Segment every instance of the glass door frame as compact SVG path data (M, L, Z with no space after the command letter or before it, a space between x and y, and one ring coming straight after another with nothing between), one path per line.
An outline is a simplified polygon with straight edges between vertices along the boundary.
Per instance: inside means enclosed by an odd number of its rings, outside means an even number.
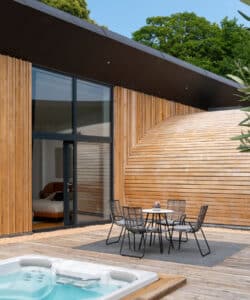
M110 186L110 202L113 198L114 192L114 182L113 178L114 172L114 161L113 163L114 155L114 146L112 136L113 138L113 125L111 125L112 137L104 137L86 136L82 136L75 134L69 134L47 133L33 132L32 137L32 144L36 140L57 140L63 142L63 153L64 151L64 144L69 144L73 145L73 201L72 222L66 225L64 220L64 226L61 228L70 227L77 227L90 225L100 223L105 223L108 221L106 220L95 222L91 222L82 224L78 222L77 217L77 211L78 213L77 206L77 142L101 143L110 144L110 180L109 178ZM63 157L63 169L65 164L64 159L64 154ZM64 188L65 190L65 185Z
M77 143L79 142L102 143L106 143L110 144L110 176L109 180L110 192L110 202L114 196L114 178L113 180L114 172L114 145L113 141L114 137L114 86L106 83L94 80L90 80L89 78L84 78L81 76L76 76L62 72L57 71L37 65L33 65L33 67L37 68L51 72L68 76L72 77L72 133L43 132L32 131L32 143L36 140L40 139L47 140L59 140L65 143L73 144L73 202L72 223L69 225L65 225L65 221L62 228L67 227L78 227L82 226L82 225L77 222ZM77 133L77 81L78 79L87 81L109 87L110 89L110 136L101 136L81 135ZM83 224L83 226L99 223L104 223L108 221L106 220L98 222L91 222L88 224ZM32 124L34 120L35 115L32 115ZM65 163L63 156L63 164ZM32 103L33 106L33 100Z
M75 185L76 180L75 175L75 165L76 167L75 158L75 143L73 142L67 141L63 141L63 178L64 188L63 192L64 198L64 226L71 226L75 224L76 208L76 195L75 190L76 192ZM70 212L70 184L71 186L71 190L73 194L73 203L72 212ZM70 171L72 168L72 178L73 182L71 184L70 181ZM72 156L71 158L70 148L72 145Z

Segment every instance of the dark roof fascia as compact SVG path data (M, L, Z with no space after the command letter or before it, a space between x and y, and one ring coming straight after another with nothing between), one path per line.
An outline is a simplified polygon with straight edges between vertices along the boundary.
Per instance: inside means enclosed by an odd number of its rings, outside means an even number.
M101 27L97 25L93 24L53 7L47 5L37 0L13 0L18 3L29 7L51 16L59 19L65 22L70 23L76 26L113 40L120 43L164 60L201 75L237 89L241 86L237 83L231 80L208 71L193 65L189 63L177 58L170 55L144 45L126 37Z

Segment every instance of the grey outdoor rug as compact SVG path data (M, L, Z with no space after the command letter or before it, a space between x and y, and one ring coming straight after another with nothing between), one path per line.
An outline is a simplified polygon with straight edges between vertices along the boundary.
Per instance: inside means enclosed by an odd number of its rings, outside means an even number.
M207 255L206 257L202 257L199 252L197 245L194 239L190 238L189 237L189 241L181 243L181 248L182 249L178 250L178 243L174 241L175 249L171 249L170 255L168 252L168 241L164 241L164 250L163 254L160 253L158 241L155 241L154 245L150 246L147 241L146 251L145 255L143 259L148 259L162 261L167 261L177 263L195 265L211 267L217 265L221 263L227 258L244 249L247 245L243 244L223 242L213 241L208 241L211 249L211 254ZM79 246L73 249L77 249L103 253L115 254L120 255L120 243L118 243L106 246L105 239L97 242ZM129 252L127 238L124 244L124 250L128 253L134 254L133 252ZM204 246L203 243L201 243L203 249Z

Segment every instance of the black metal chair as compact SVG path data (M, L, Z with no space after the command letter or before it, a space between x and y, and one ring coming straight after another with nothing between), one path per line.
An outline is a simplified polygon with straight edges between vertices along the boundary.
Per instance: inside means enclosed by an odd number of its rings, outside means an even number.
M167 209L175 211L173 212L175 213L167 215L167 221L169 225L173 225L179 224L182 222L183 216L184 214L185 216L186 200L180 200L170 199L168 200L167 201Z
M168 200L167 201L167 209L175 211L174 212L174 213L166 215L165 217L166 218L161 221L161 225L165 226L165 232L169 232L174 225L184 224L186 215L185 212L186 204L186 200L182 200L170 199ZM185 239L182 239L182 242L187 242L188 240L188 236L187 233ZM172 236L172 241L175 241L176 239L175 240ZM167 235L166 238L168 239Z
M123 216L122 208L121 208L119 200L115 200L111 201L111 215L110 213L111 221L111 227L110 227L106 241L106 245L114 244L115 243L119 243L120 240L124 229L125 227L125 220ZM111 240L111 233L114 225L121 227L121 230L118 239Z
M194 234L195 239L200 253L203 257L211 253L211 251L209 245L202 228L204 222L208 207L207 205L202 205L204 206L201 206L199 214L197 218L196 222L186 222L185 224L181 224L175 225L172 228L172 234L171 232L172 236L174 231L180 232L179 233L179 244L178 249L180 250L182 239L182 233L186 233L186 234L190 233ZM207 248L207 251L202 251L199 240L198 239L197 234L200 230ZM170 247L169 250L170 252Z
M173 214L169 214L167 217L168 226L169 224L171 227L176 225L185 224L185 220L186 216L185 212L186 208L186 200L182 200L170 199L167 202L167 209L173 210L174 212ZM186 232L186 237L184 238L182 238L182 242L187 242L188 240L188 235ZM175 240L172 236L172 240L174 241Z
M151 225L147 225L144 219L143 213L141 207L129 207L125 206L127 207L123 207L123 214L125 221L125 230L123 234L120 250L120 255L127 256L139 258L143 258L145 254L147 235L147 233L158 233L160 245L162 245L161 234L159 231L158 227L152 227ZM126 233L128 237L129 248L130 252L129 253L125 253L123 248L125 239L126 237ZM139 243L137 248L136 246L136 236L140 235ZM133 246L131 250L131 244L130 233L133 237ZM132 254L132 250L138 254Z

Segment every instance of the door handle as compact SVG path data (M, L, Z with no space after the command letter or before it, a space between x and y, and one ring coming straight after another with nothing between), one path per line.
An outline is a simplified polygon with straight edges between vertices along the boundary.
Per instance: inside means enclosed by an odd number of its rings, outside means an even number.
M72 186L74 185L71 183L67 183L67 192L70 192L70 190L73 191Z

